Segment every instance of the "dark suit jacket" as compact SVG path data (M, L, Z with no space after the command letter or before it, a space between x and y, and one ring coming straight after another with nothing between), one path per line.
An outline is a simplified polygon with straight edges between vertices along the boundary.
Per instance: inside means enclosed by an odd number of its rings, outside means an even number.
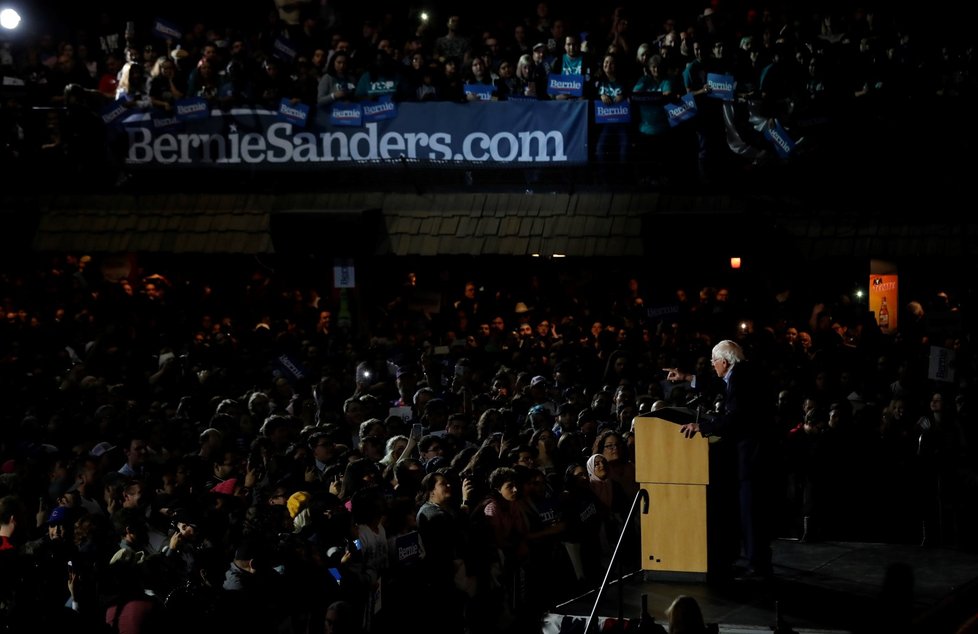
M738 362L730 371L729 384L717 379L704 381L705 385L701 385L701 379L697 376L697 391L708 393L712 390L723 390L723 397L719 412L713 417L699 422L700 433L705 436L719 436L726 443L736 446L738 455L738 473L741 479L754 478L760 466L767 435L771 429L773 413L773 401L769 399L762 379L748 362Z

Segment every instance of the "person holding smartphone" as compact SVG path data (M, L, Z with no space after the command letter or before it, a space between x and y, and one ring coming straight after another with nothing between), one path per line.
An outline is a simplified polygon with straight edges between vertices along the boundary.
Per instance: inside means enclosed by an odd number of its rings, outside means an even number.
M467 522L455 508L459 497L466 506L469 501L463 495L461 483L448 472L439 470L428 474L422 479L417 501L422 502L417 514L417 528L426 554L422 562L423 577L428 596L443 597L441 616L445 619L439 623L440 631L455 633L464 632L464 608L467 597L464 589L470 580L462 553L462 537L467 531Z

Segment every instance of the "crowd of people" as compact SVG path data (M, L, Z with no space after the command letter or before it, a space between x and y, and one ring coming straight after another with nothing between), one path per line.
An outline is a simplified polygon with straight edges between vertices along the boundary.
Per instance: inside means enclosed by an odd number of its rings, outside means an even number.
M710 184L780 157L767 134L776 127L790 142L793 155L824 142L876 146L889 133L888 123L934 108L949 115L974 95L969 42L937 37L894 11L761 11L720 3L692 12L614 6L607 11L558 10L545 1L514 9L511 16L446 8L429 14L414 6L399 11L307 2L289 3L270 15L260 12L225 16L225 24L206 24L191 16L168 21L136 12L80 17L78 24L46 27L7 42L0 56L6 92L13 99L3 107L5 152L24 157L43 152L49 159L91 139L72 139L73 131L59 123L59 109L81 100L96 112L119 99L134 110L172 113L177 100L202 97L214 110L246 105L278 110L282 100L322 110L336 103L391 97L396 101L470 101L520 99L589 99L609 105L631 103L630 123L591 123L592 160L599 165L640 165L640 173L628 174L648 183ZM548 91L550 74L581 76L584 88L579 97ZM673 128L665 108L683 103L683 96L692 97L697 116ZM734 81L730 95L720 96L708 74ZM616 168L600 171L605 182L625 172Z
M745 305L734 289L705 287L694 302L677 290L674 311L647 310L656 302L636 277L589 292L568 290L536 275L525 288L408 274L404 281L364 278L358 296L308 277L257 267L181 268L176 260L154 273L115 260L68 256L5 272L0 290L6 312L0 354L5 399L0 450L0 543L2 616L10 628L113 627L128 633L218 620L253 631L385 631L404 618L438 619L440 631L532 631L543 610L598 585L620 534L625 569L639 569L638 527L623 523L636 492L632 420L665 405L686 405L695 388L671 367L708 377L713 346L726 338L749 359L756 379L753 406L770 413L770 423L751 432L770 449L769 499L763 520L776 537L885 541L975 547L974 362L964 316L945 294L911 305L897 333L885 335L849 300L806 308L786 293L750 299L751 321L740 321ZM931 344L955 349L956 379L951 383L927 379ZM721 377L741 356L713 351L713 367ZM438 291L444 299L433 306L422 289Z
M719 341L735 341L757 373L758 407L769 408L770 423L756 432L770 451L769 502L759 523L781 538L892 541L973 549L976 524L975 360L967 310L937 291L900 307L900 329L885 334L857 300L808 304L787 292L748 298L725 286L651 297L638 270L590 294L534 276L521 287L444 273L439 282L409 274L394 290L390 279L365 278L356 292L261 266L139 269L137 264L68 255L28 266L10 264L0 278L4 315L0 370L5 400L0 433L0 615L7 629L147 632L194 625L234 626L243 631L382 632L409 618L448 632L533 631L541 611L598 584L620 533L627 567L639 567L637 527L623 524L636 491L632 420L664 406L684 406L699 388L666 368L701 377L723 365L711 351ZM807 138L840 113L879 113L878 107L970 96L971 62L950 42L934 56L907 29L869 13L800 17L713 8L673 18L615 9L600 15L557 15L542 1L526 17L363 15L330 2L298 3L231 29L187 24L179 41L155 39L149 19L133 23L108 14L86 28L53 29L0 50L3 74L24 81L2 105L4 158L54 155L95 139L62 137L58 107L125 99L135 107L165 109L186 95L239 104L273 105L284 97L322 108L337 99L372 98L371 86L386 86L398 100L467 100L464 83L488 82L495 98L547 98L542 75L570 68L589 78L586 97L612 101L631 95L638 113L631 128L594 128L603 160L660 162L655 180L677 177L665 157L689 153L692 172L707 181L734 155L749 163L761 157L763 124L774 119ZM733 73L743 102L736 112L708 95L705 72ZM673 129L663 120L662 106L688 93L701 105L703 118ZM928 365L932 345L954 351L954 380L933 380ZM47 124L31 128L26 108L36 108ZM286 40L295 57L274 54ZM421 289L443 297L434 306Z

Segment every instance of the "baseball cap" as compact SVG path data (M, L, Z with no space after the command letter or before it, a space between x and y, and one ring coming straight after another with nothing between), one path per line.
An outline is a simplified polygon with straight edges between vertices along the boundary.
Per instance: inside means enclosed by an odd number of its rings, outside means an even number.
M425 465L425 473L430 474L443 467L447 467L450 465L450 461L443 456L437 456L429 460Z
M95 445L89 452L90 457L98 458L111 451L115 449L114 445L107 441L103 441Z
M58 506L53 509L46 520L45 525L49 526L56 525L61 525L69 523L70 517L68 508L63 506Z
M531 407L528 412L529 415L549 415L549 410L544 405L538 404Z
M530 387L535 386L547 383L547 378L541 375L537 375L532 378L530 382Z
M541 49L545 50L547 47L545 43L541 42L538 43L534 45L532 50L536 50Z
M405 375L411 374L415 374L417 371L416 367L412 365L402 365L397 368L395 376L399 378Z

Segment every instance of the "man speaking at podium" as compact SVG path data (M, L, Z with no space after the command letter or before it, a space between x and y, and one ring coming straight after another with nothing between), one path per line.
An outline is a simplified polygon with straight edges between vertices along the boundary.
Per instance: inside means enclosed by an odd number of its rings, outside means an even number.
M734 488L738 489L742 552L750 567L740 577L744 579L763 579L771 574L769 489L771 484L767 436L773 422L773 400L767 398L763 378L745 358L743 350L735 341L723 340L713 347L711 361L716 377L706 374L697 376L685 373L676 368L666 368L668 381L690 381L697 394L711 398L715 394L723 393L715 416L698 417L698 421L682 425L680 430L688 439L699 433L705 437L718 436L720 441L711 447L711 464L714 452L720 455L711 478L711 484L716 483L718 489L729 492L723 496L733 495ZM719 501L719 520L709 522L714 527L730 526L723 521L727 509L735 513L732 499ZM733 565L736 553L723 553L723 547L718 554L725 565Z

